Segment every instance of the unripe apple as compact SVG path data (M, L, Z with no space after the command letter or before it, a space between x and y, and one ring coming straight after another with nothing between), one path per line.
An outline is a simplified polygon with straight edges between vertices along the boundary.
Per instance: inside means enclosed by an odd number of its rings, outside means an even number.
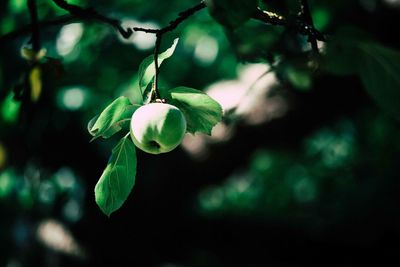
M172 105L164 103L151 103L141 107L135 111L131 118L130 131L131 138L136 146L140 149L148 153L155 154L165 153L170 151L177 147L181 142L186 131L186 121L182 112L176 107Z

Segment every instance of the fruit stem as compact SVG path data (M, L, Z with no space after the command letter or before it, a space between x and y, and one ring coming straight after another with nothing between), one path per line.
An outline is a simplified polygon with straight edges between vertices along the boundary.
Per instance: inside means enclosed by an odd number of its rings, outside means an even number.
M156 39L154 53L154 59L155 73L150 100L150 102L154 102L158 99L161 99L160 96L158 88L158 84L159 68L158 57L161 44L162 36L162 32L158 32L156 35Z

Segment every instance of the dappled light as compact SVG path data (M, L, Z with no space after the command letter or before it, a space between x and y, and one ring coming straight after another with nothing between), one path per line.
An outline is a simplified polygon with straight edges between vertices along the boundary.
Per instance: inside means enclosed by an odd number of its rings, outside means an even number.
M83 24L79 23L72 23L74 24L67 25L60 29L59 36L58 36L56 45L57 51L60 56L68 56L72 53L76 54L75 58L79 55L79 51L73 49L79 49L75 47L80 40L84 31L84 27Z
M270 96L273 89L276 89L279 83L274 74L269 69L268 65L258 64L239 66L238 79L229 81L222 81L212 85L206 90L209 94L220 102L223 108L225 113L232 112L234 116L237 116L244 120L245 123L252 124L260 124L275 118L283 116L287 110L288 106L284 98L278 95Z
M287 100L282 96L278 94L271 96L271 92L279 87L279 82L266 64L250 64L248 65L238 66L238 78L234 80L220 81L209 86L206 90L207 93L221 104L226 117L230 117L249 125L255 125L262 124L285 115L288 108ZM204 160L207 156L209 150L208 146L214 143L225 142L231 139L235 135L234 126L227 122L221 122L214 127L211 136L204 135L186 136L182 144L183 149L189 153L193 158Z
M58 98L58 104L63 108L74 111L79 109L82 108L87 100L87 93L85 89L77 87L69 87L71 88L66 88L62 90L60 90Z
M210 152L209 150L209 146L216 143L227 142L233 137L234 133L234 127L221 122L213 128L211 136L201 134L193 135L186 135L182 142L182 147L193 159L200 160L204 160L208 157Z
M195 45L194 56L197 63L205 67L211 65L216 59L218 55L219 50L219 46L217 41L212 37L208 36L204 36L198 40L196 46Z
M72 256L81 258L85 256L85 254L80 246L70 232L64 225L57 221L52 219L41 221L37 227L36 234L38 240L46 246L55 251L67 254Z

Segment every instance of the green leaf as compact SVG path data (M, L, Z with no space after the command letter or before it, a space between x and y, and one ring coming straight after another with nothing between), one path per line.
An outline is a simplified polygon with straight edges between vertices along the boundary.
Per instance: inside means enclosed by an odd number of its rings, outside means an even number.
M135 147L128 134L122 138L114 148L110 159L107 165L95 187L95 199L102 212L108 216L113 212L119 209L126 200L132 190L135 183L136 169L137 164Z
M88 132L92 135L94 135L94 132L92 130L94 125L98 119L100 115L97 115L91 119L88 123L87 128Z
M295 67L287 67L285 71L286 76L290 83L297 89L305 91L309 89L312 85L312 79L311 74L308 70L293 68Z
M212 129L222 118L222 109L219 103L203 92L195 89L184 87L178 87L168 91L163 97L167 99L167 102L179 108L183 113L187 122L187 132L192 133L201 132L210 135ZM165 93L162 90L161 93Z
M360 63L359 74L364 86L368 92L381 108L387 111L391 114L400 119L400 52L375 43L360 43L360 49L364 52L364 56L362 58L362 65Z
M89 133L93 136L93 140L99 137L108 138L121 130L126 128L129 129L129 122L132 115L135 110L141 106L137 105L132 105L127 97L121 96L115 100L109 105L105 108L101 114L94 117L88 124L88 129Z
M155 75L155 71L154 56L152 55L147 57L146 57L142 62L139 67L139 86L143 96L145 95L146 87L150 84L153 79ZM176 38L173 43L171 47L169 48L164 52L159 54L158 57L158 65L160 66L163 61L168 58L172 56L174 52L178 42L179 38Z

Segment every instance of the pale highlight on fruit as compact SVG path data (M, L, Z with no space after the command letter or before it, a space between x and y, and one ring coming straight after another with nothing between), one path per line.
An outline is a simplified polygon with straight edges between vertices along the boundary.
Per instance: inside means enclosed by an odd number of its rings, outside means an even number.
M148 153L157 154L169 152L176 148L181 143L186 131L186 121L184 115L179 109L172 105L163 103L151 103L141 107L135 111L131 118L130 133L132 139L135 145L140 149Z

